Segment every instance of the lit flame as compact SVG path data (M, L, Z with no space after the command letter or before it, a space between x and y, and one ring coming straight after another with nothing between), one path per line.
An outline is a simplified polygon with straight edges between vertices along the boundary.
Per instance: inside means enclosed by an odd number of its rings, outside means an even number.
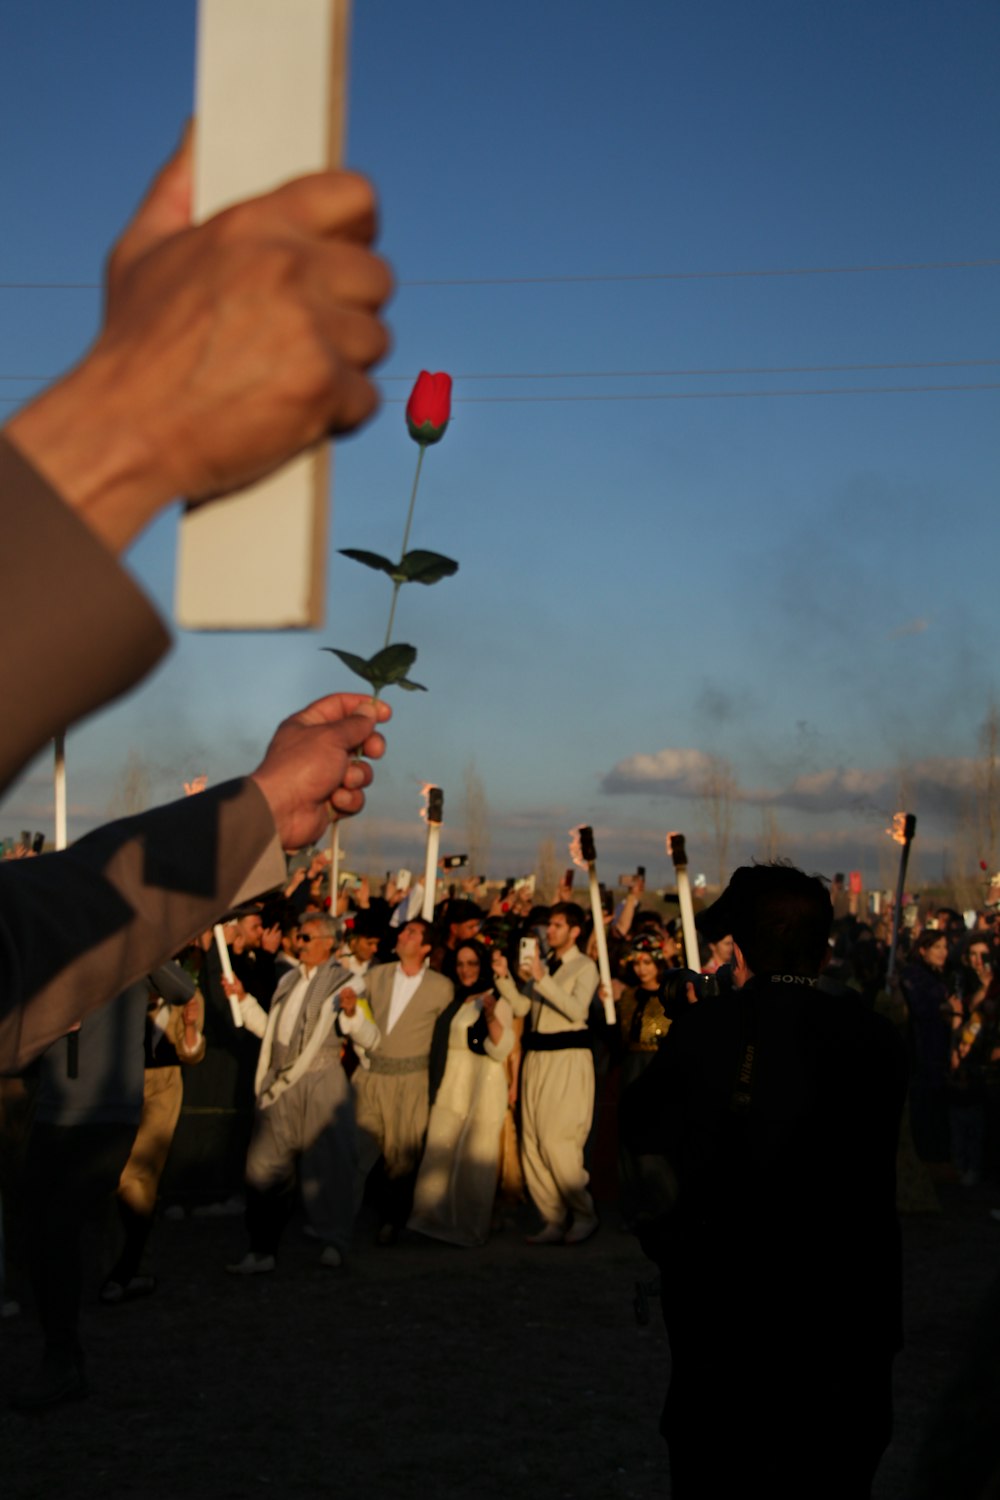
M440 791L435 784L429 783L424 783L421 788L421 794L424 799L424 803L420 810L420 816L423 821L430 823L428 813L432 793ZM440 826L440 820L434 820L434 826Z
M891 826L884 831L899 845L905 845L906 841L905 827L907 815L905 811L893 813Z
M569 853L572 863L583 870L588 870L589 866L582 854L580 836L580 826L570 830L571 839L569 846Z

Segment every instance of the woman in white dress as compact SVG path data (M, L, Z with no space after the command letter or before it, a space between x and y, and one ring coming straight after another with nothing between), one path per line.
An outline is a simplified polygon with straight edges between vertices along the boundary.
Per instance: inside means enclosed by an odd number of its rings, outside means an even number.
M493 992L487 950L474 940L460 946L456 956L457 985L448 1034L448 1053L444 1075L431 1109L426 1144L417 1181L409 1227L431 1237L462 1246L479 1246L488 1240L499 1170L501 1133L508 1104L508 1085L504 1063L515 1043L511 1006Z

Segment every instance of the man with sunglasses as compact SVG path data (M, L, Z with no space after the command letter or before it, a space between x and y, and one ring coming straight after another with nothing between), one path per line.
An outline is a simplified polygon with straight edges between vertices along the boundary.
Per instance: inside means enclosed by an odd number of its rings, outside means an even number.
M320 1263L333 1269L340 1266L350 1238L358 1157L358 1142L351 1088L341 1062L341 1036L349 1035L366 1049L378 1045L379 1030L357 1002L364 985L334 958L336 923L328 914L314 912L303 919L295 940L299 965L280 980L269 1012L265 1012L237 978L224 988L238 998L245 1027L262 1040L255 1081L256 1111L246 1166L246 1224L251 1246L243 1259L227 1268L235 1274L248 1275L273 1272L280 1237L292 1209L297 1166L308 1221L324 1244Z

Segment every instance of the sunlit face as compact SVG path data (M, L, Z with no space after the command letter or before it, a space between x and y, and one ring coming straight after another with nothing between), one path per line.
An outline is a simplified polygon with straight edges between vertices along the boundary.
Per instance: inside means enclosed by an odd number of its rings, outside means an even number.
M658 981L658 969L655 960L649 953L638 953L633 956L632 966L638 982L641 987L654 988Z
M396 945L396 952L402 961L422 961L430 951L430 944L425 941L425 929L421 923L411 922L404 925L400 931Z
M367 962L373 958L378 946L378 938L370 935L363 936L359 935L351 939L349 945L354 956L361 962Z
M574 942L579 930L570 926L564 914L558 913L551 917L547 926L547 939L550 947L557 956L561 955Z
M926 949L923 954L924 962L933 969L939 971L943 969L946 963L948 954L948 943L946 937L941 937Z
M463 947L458 950L456 958L456 973L459 984L463 987L470 987L478 983L480 975L480 961L475 951L467 947Z
M308 967L315 967L329 958L333 945L333 938L322 933L315 923L303 922L297 934L297 953L300 961Z

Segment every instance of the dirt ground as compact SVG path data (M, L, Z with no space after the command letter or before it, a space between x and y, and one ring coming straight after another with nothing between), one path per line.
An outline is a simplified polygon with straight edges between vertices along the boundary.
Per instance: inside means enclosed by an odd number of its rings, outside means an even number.
M525 1491L548 1496L641 1500L669 1495L668 1468L657 1425L669 1358L656 1302L650 1324L638 1326L632 1304L637 1280L648 1281L652 1270L609 1208L597 1238L576 1249L527 1248L518 1222L480 1251L461 1251L408 1236L394 1249L377 1249L364 1222L354 1256L340 1272L319 1267L317 1247L290 1226L275 1275L245 1279L226 1275L224 1265L245 1249L240 1219L158 1221L152 1250L160 1288L150 1299L108 1309L96 1302L96 1265L82 1321L91 1390L89 1399L31 1419L0 1409L4 1495L10 1500L55 1496L197 1500L343 1493L386 1500L510 1500ZM903 1498L926 1415L948 1377L1000 1257L1000 1227L988 1217L1000 1194L942 1185L943 1214L904 1218L908 1345L897 1366L896 1435L876 1481L875 1500ZM0 1322L0 1381L7 1392L38 1359L38 1333L29 1315Z

